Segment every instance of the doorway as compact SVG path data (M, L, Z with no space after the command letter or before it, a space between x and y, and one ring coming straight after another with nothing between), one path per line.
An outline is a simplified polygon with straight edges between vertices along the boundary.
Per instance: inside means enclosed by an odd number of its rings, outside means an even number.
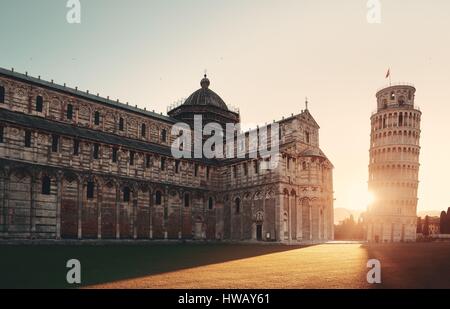
M196 222L195 225L194 232L195 230L194 234L195 239L202 239L202 222Z
M258 241L262 241L262 225L260 224L259 223L256 227L256 233L257 239Z

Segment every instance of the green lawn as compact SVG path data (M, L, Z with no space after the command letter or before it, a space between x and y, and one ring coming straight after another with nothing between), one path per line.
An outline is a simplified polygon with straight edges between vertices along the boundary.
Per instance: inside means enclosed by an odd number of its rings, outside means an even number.
M81 262L82 272L82 286L87 287L118 288L372 288L429 288L433 287L450 288L450 243L423 243L367 246L359 244L328 244L299 247L276 245L238 244L156 244L111 243L103 245L86 244L80 245L10 245L0 244L0 288L58 288L79 287L66 284L66 262L71 259L77 259ZM372 286L366 283L366 264L369 258L376 258L381 261L383 284Z

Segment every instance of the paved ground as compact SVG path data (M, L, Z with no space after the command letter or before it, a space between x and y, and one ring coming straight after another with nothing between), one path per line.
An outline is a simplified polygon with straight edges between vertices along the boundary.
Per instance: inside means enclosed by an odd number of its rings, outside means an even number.
M57 245L21 246L0 245L0 287L70 287L65 281L67 269L65 265L66 261L73 258L79 259L82 267L82 286L98 288L373 288L450 288L450 242L445 243L425 243L365 246L357 243L338 243L301 247L293 247L278 245L197 244L134 244L82 245ZM382 269L382 285L370 286L366 280L366 262L372 258L380 259Z

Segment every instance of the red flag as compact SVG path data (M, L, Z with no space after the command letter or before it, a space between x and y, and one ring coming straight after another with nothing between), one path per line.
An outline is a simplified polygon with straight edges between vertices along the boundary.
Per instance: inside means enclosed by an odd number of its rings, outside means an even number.
M386 74L386 75L385 79L386 78L390 77L390 68L389 68Z

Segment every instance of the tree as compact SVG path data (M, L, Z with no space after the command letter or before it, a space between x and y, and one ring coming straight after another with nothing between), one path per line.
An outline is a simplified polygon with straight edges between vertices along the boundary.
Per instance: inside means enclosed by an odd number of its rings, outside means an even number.
M440 215L440 232L441 234L445 234L448 233L447 219L447 215L445 211L442 211Z
M364 223L362 219L358 217L358 221L355 221L354 217L350 215L350 217L343 220L339 225L335 225L335 240L364 240Z
M450 206L447 210L446 221L446 225L445 223L446 229L446 233L450 233Z
M416 233L422 233L422 221L421 217L417 217L417 228Z
M429 217L428 214L425 218L425 220L423 228L423 234L424 236L428 236L429 234Z

